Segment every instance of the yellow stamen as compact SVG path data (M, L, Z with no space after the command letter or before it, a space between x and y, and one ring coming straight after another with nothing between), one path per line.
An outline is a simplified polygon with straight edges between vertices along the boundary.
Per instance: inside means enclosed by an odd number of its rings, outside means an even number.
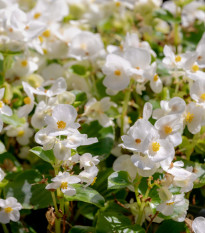
M50 38L50 33L51 35L50 30L47 30L43 32L42 35L43 36L48 38L49 36Z
M123 45L120 45L119 47L122 52L124 48L123 49Z
M63 189L67 189L68 187L68 183L66 182L62 182L60 188Z
M180 57L179 55L175 57L175 62L180 62L181 60L181 55Z
M172 128L169 126L165 126L164 129L165 133L168 134L172 133Z
M118 1L115 3L116 7L120 7L121 6L121 2Z
M19 131L17 136L22 137L23 136L25 132L22 130Z
M116 76L120 76L121 75L121 71L119 70L115 70L114 73Z
M97 177L94 177L93 182L92 181L91 185L94 185L96 181Z
M9 213L14 210L10 207L6 207L5 209L4 207L4 211L7 213Z
M128 123L131 124L132 122L131 118L129 116L128 118Z
M192 65L192 70L193 72L197 72L199 70L199 66L195 64L196 65Z
M140 70L140 67L134 67L138 70Z
M42 44L44 40L42 36L38 36L39 39Z
M24 100L24 104L31 104L31 100L30 97L25 97Z
M28 30L29 28L28 24L26 27L25 25L25 30Z
M134 141L138 144L142 143L141 142L141 139L137 139Z
M189 112L188 112L185 119L187 121L185 122L191 123L194 117L194 114L192 114Z
M66 122L62 121L58 121L57 124L58 129L64 129L66 126Z
M9 32L13 32L13 28L9 28Z
M174 202L169 202L171 203L167 203L165 204L169 206L174 204Z
M43 53L46 54L48 53L47 49L43 49Z
M38 19L41 15L42 14L38 12L36 13L35 13L33 17L34 19Z
M153 79L155 82L159 79L157 74L155 74Z
M21 65L24 67L25 67L29 64L28 63L26 60L22 60L24 61L21 61Z
M2 108L4 104L2 103L4 102L0 101L0 110Z
M205 93L203 93L200 97L204 102L205 100Z
M153 142L152 145L152 150L155 152L159 151L160 147L160 144L157 142Z

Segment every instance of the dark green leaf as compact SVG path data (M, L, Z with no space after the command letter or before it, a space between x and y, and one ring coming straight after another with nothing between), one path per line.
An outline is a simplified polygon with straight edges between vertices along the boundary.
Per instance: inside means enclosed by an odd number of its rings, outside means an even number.
M96 232L94 227L86 226L81 226L75 225L77 226L73 226L71 230L70 229L69 233L95 233Z
M108 189L118 189L127 187L127 186L131 185L131 183L129 178L129 174L125 171L117 171L119 172L115 172L111 174L108 178Z
M172 220L166 220L162 222L159 227L156 233L180 233L185 232L185 223L183 222L176 222Z

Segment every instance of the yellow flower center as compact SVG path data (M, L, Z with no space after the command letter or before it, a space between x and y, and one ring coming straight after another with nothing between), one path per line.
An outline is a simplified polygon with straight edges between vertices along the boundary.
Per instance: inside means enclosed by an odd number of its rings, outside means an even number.
M121 75L121 71L119 70L115 70L114 73L116 76L120 76Z
M138 70L140 70L140 67L134 67Z
M199 70L199 66L195 64L196 65L192 65L192 70L193 72L197 72Z
M137 139L134 141L138 144L142 143L141 142L141 139Z
M35 13L33 17L34 19L38 19L41 15L42 14L38 12L36 13Z
M205 100L205 93L203 93L200 97L204 102Z
M176 202L169 202L171 203L167 203L165 204L169 206L174 204Z
M120 7L121 6L121 2L118 1L115 3L116 7Z
M155 73L153 80L156 82L158 79L158 75L156 74Z
M48 53L48 50L47 49L43 49L43 53L46 54Z
M194 117L194 114L192 114L189 112L188 112L185 119L187 121L185 122L191 123Z
M67 189L68 187L68 183L66 182L62 182L60 188L63 189Z
M66 122L62 121L58 121L57 124L58 129L64 129L66 126Z
M25 67L29 64L28 63L26 60L23 60L21 63L22 66Z
M159 151L160 147L160 144L157 142L153 142L152 145L152 150L155 152Z
M92 181L91 185L94 185L96 181L97 177L94 177L93 182Z
M175 57L175 62L180 62L181 60L181 55L180 57L179 55Z
M19 131L17 136L22 137L23 136L25 132L22 130Z
M0 101L0 110L2 108L4 104L2 103L4 102Z
M172 132L172 128L170 126L166 126L165 125L164 130L166 134L170 134Z
M38 36L39 39L42 44L44 40L42 36Z
M51 34L49 29L45 31L42 33L42 36L47 37L47 38L50 37L50 33Z
M4 207L4 211L7 213L9 213L14 210L10 207L6 207L5 209Z
M30 97L25 97L23 101L24 101L24 104L31 104L31 100Z

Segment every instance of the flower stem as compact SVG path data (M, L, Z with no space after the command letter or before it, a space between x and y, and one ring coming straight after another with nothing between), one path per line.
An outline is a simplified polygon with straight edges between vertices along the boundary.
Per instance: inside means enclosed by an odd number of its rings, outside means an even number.
M124 101L122 110L121 119L121 137L124 133L124 119L127 113L129 99L130 99L131 92L132 88L131 89L133 82L132 78L130 82L130 83L125 93Z
M9 233L9 232L5 224L2 224L3 232L5 233Z

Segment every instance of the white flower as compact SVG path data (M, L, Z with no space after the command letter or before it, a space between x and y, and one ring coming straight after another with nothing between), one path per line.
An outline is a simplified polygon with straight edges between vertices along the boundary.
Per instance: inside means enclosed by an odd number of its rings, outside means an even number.
M30 137L34 136L33 135L33 130L30 128L29 127L28 123L26 123L23 125L18 127L11 125L10 125L5 128L6 132L6 134L10 137L16 137L17 142L21 145L27 145L29 142Z
M43 149L46 150L51 150L54 146L56 141L56 137L54 136L47 136L47 131L45 128L40 130L35 134L35 140L38 144L43 145Z
M79 33L71 40L69 51L69 56L72 57L73 57L79 60L88 59L93 60L103 55L104 55L105 51L104 50L104 46L101 39L99 35L88 31L83 31Z
M167 115L162 117L155 122L155 128L159 131L161 139L167 139L172 143L174 147L179 145L182 141L181 132L183 128L183 123L181 119L180 121L180 115L178 114L170 114L172 115Z
M100 124L104 127L107 127L113 124L112 120L104 113L109 110L109 108L114 104L110 101L110 97L105 97L98 101L94 98L90 99L86 104L85 106L85 110L83 115L85 115L87 116L89 120L98 120Z
M199 79L197 80L193 83L193 84L190 89L190 94L193 100L194 100L199 104L205 107L205 80Z
M205 66L205 32L202 37L197 46L196 51L198 56L197 58L197 62L201 68L204 68Z
M5 90L5 88L1 88L0 91L0 116L1 114L5 115L10 116L12 115L12 111L10 107L4 104L4 103L1 99L3 98ZM3 127L3 122L1 118L0 119L0 133Z
M53 109L53 111L51 116L46 116L45 119L47 126L45 129L48 135L49 136L53 136L66 135L74 131L80 126L78 123L74 123L75 120L77 116L77 112L75 108L73 106L65 104L58 104L60 105L56 105Z
M4 171L0 168L0 182L4 179L5 175Z
M182 193L183 194L175 195L169 200L163 203L158 205L156 209L162 213L163 215L168 216L172 215L174 212L175 205L176 206L181 207L179 206L184 206L185 204L184 194Z
M18 111L18 115L21 119L21 117L25 117L28 116L29 113L33 110L34 104L33 88L27 83L26 82L22 82L23 87L25 92L26 92L27 96L27 97L24 98L24 103L25 105L19 108Z
M17 199L13 197L10 197L5 200L1 199L0 200L0 205L1 209L0 214L0 222L4 224L6 224L10 222L10 220L14 221L15 222L19 221L20 217L19 209L20 210L22 209L22 205L21 204L17 202Z
M160 101L160 103L161 109L155 109L152 116L154 119L158 119L168 114L182 114L185 110L186 104L184 100L182 98L178 97L173 97L175 98L170 99L170 101L163 101L165 100Z
M124 54L124 58L128 61L129 61L132 67L131 72L132 73L132 77L136 79L137 81L142 82L144 81L144 79L143 75L145 70L149 68L151 61L151 56L149 52L147 50L139 48L130 48L126 50Z
M202 112L204 112L204 109L198 105L196 105L193 101L186 106L186 110L184 114L184 122L187 126L189 131L193 134L194 134L198 133L201 129L201 127L203 120L203 116Z
M194 232L195 233L203 233L205 228L205 218L203 217L197 217L197 219L196 217L192 223L192 228Z
M54 182L49 184L44 188L49 189L56 189L60 187L61 190L65 195L72 196L76 194L76 189L68 184L73 184L78 183L82 180L81 179L74 175L71 175L67 172L59 172L57 176L51 179L52 182Z
M90 153L86 153L80 156L80 169L85 168L85 169L90 167L93 166L97 165L100 161L98 158L98 156L94 156L94 158Z
M98 172L99 171L97 167L96 166L92 166L90 167L85 170L81 172L80 172L79 176L82 182L88 183L85 186L85 187L90 185L94 182L95 182Z
M103 79L103 84L108 88L118 91L125 89L128 85L130 81L131 70L130 72L131 67L130 63L125 59L117 55L113 54L109 54L106 58L106 60L105 64L102 69L103 72L106 76L104 80Z

